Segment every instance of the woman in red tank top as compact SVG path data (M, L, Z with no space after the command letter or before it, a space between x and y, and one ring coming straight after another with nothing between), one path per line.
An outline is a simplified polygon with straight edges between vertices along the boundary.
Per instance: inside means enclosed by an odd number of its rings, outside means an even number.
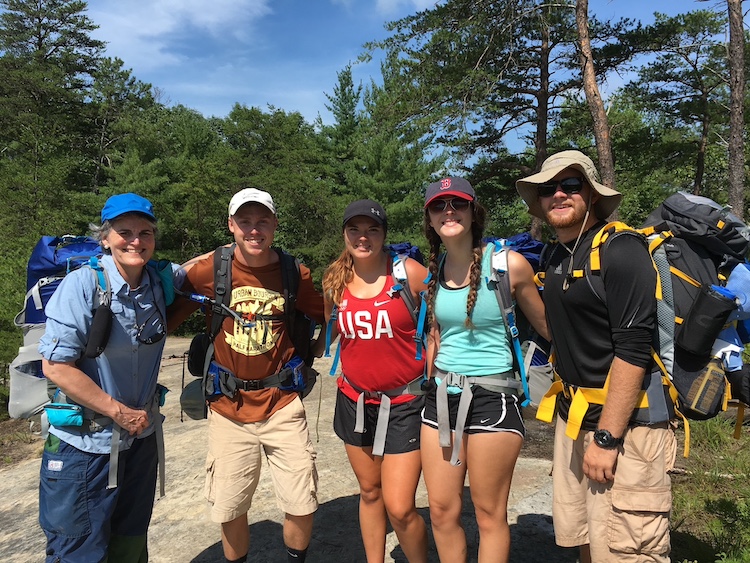
M387 225L385 210L372 200L357 200L346 208L343 221L344 250L325 272L323 283L327 319L335 309L337 316L333 330L340 335L340 357L343 374L339 377L334 426L335 433L345 442L346 453L360 486L359 514L361 533L368 562L383 562L385 557L386 517L390 520L405 555L411 563L427 562L427 534L424 520L416 510L415 495L421 472L420 437L422 398L409 392L423 375L425 361L416 359L415 326L405 301L395 288L391 257L384 247ZM425 289L426 268L408 257L404 264L413 302L420 303L419 293Z

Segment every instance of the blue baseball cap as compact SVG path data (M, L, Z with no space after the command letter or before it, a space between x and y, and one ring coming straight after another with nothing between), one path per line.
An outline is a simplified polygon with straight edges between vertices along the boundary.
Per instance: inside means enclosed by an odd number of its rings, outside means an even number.
M155 221L157 220L153 211L153 206L150 201L134 193L125 193L112 196L108 198L101 212L101 222L110 221L126 213L140 213Z

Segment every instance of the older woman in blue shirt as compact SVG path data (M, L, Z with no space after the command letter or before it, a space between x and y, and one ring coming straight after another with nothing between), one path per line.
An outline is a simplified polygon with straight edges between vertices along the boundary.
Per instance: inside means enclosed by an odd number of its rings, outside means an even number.
M155 250L156 220L151 202L135 194L121 194L110 197L101 212L102 225L94 229L104 253L99 262L107 279L111 295L109 336L101 354L92 358L84 354L89 340L99 335L99 323L94 324L94 311L99 305L97 276L91 267L83 267L66 276L46 307L47 325L39 347L44 375L60 389L55 401L61 410L82 408L82 419L74 422L51 416L49 434L45 443L40 476L40 523L47 537L47 562L69 561L99 563L147 561L146 537L154 500L159 452L156 439L162 437L157 378L165 339L165 297L155 269L146 267Z

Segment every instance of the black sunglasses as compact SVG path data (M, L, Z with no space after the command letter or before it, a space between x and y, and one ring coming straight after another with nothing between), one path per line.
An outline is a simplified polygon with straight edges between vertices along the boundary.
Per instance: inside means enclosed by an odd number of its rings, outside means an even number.
M539 197L551 197L559 190L563 191L566 195L573 195L581 192L584 184L582 178L576 177L571 177L557 181L553 181L538 185L537 189Z
M143 324L138 327L138 331L136 337L137 341L146 345L151 345L160 342L166 335L165 324L157 305L153 305L155 310Z
M434 200L428 204L429 211L437 213L442 212L449 206L455 211L463 211L468 209L471 202L468 200L460 198L453 198L451 199L438 199Z

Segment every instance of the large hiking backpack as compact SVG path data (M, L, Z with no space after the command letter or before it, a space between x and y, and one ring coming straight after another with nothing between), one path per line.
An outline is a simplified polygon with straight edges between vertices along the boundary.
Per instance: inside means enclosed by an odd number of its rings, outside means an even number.
M242 325L252 326L256 320L277 321L277 316L256 315L253 320L249 321L230 308L232 285L232 263L235 245L217 248L214 254L214 297L178 292L182 296L211 307L211 325L207 332L200 333L193 338L188 355L188 371L199 379L184 387L181 397L182 410L193 419L207 418L207 398L221 394L233 396L236 389L232 384L232 378L227 379L228 374L213 362L214 340L220 332L225 317L231 316ZM274 249L279 256L285 302L282 318L295 349L294 368L293 383L289 387L278 381L266 386L297 390L303 398L311 391L317 380L317 372L311 367L314 359L312 344L316 323L296 308L300 279L300 261L293 256L279 249Z
M725 409L730 393L721 362L714 361L713 346L732 312L738 308L735 297L723 289L733 269L744 260L749 247L750 229L726 208L707 198L679 192L665 200L647 219L641 231L648 237L650 251L656 265L663 296L657 302L659 313L659 339L657 349L662 371L669 375L678 395L678 412L686 417L698 420L710 418ZM666 276L667 265L672 275ZM668 317L671 311L674 322Z
M97 241L89 237L66 235L61 237L43 236L33 249L27 265L27 291L23 308L15 317L14 323L23 330L23 344L10 366L10 394L8 411L11 418L27 418L40 413L50 401L55 388L44 376L41 365L42 358L38 351L38 343L45 330L46 317L45 307L64 277L72 271L84 266L91 266L99 288L98 295L100 303L104 302L109 293L108 283L99 266L91 260L102 254Z
M587 278L595 297L606 301L601 275L601 261L609 240L625 234L645 237L657 276L657 330L654 335L652 354L656 371L667 388L676 414L684 420L686 435L685 456L689 453L689 420L705 420L726 409L731 393L724 365L715 345L731 314L737 310L737 297L724 286L733 269L742 262L750 246L747 226L723 207L709 199L679 192L665 200L649 217L642 229L634 229L620 222L608 223L597 233L592 242L589 262L585 271L573 271L573 278ZM639 406L650 410L661 408L653 401L657 393L649 395L644 391L639 399ZM551 412L548 404L543 415L549 421ZM744 292L750 292L750 287L743 287Z
M95 298L90 336L83 354L89 358L95 358L103 352L108 342L112 319L110 307L111 291L108 276L99 261L102 251L98 242L91 237L66 235L61 237L43 236L35 246L27 263L27 291L23 308L15 317L14 323L23 330L23 344L10 366L10 394L8 411L11 418L27 418L40 413L50 403L56 389L54 385L46 379L42 371L42 358L38 351L38 343L44 333L46 325L46 305L66 275L82 267L90 268L96 282L97 290ZM152 279L161 284L166 303L170 304L174 296L172 264L166 260L158 262L152 259L147 266Z
M404 302L416 327L415 341L416 347L415 359L421 360L426 349L426 338L425 329L427 308L424 293L420 295L419 303L414 301L406 271L405 261L408 257L424 265L423 255L417 246L407 241L383 246L388 253L392 260L392 276L393 284L390 291L398 294ZM331 357L330 348L332 341L332 332L338 318L338 306L334 303L326 328L324 357ZM337 373L340 351L340 342L339 340L329 373L332 377Z

